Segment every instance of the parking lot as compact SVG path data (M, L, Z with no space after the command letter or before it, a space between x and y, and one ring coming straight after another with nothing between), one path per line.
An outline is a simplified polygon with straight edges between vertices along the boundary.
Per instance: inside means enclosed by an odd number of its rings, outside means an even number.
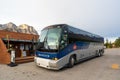
M110 67L114 64L116 64L120 65L120 48L115 49L115 48L113 49L106 49L104 55L104 56L91 59L87 61L82 62L76 65L72 68L65 68L61 70L58 71L50 70L38 67L34 64L34 62L27 63L21 64L17 65L19 66L14 67L10 67L6 65L0 64L0 80L120 80L120 69L114 69Z

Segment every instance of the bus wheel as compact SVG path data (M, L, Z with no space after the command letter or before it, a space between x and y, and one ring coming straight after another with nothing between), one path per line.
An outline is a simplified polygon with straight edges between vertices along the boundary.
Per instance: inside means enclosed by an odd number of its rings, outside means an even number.
M68 67L71 68L73 67L75 63L75 59L74 56L71 56L69 60L69 62Z
M98 57L99 57L103 54L100 52L102 51L98 52Z
M100 51L96 51L96 56L99 57L101 56L101 52Z
M101 56L103 56L104 50L101 50Z
M102 56L101 55L101 53L98 53L98 57Z

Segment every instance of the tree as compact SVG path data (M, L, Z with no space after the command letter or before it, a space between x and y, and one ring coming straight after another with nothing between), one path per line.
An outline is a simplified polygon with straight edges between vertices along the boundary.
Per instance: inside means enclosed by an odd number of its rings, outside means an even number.
M106 39L106 43L104 44L106 47L107 49L109 44L108 42L108 39Z
M106 39L106 43L103 45L107 47L105 48L112 48L113 46L112 47L113 42L112 44L110 40L110 43L108 39Z
M112 44L110 40L109 44L109 48L112 48Z
M116 47L120 47L120 36L119 38L115 40L115 45Z

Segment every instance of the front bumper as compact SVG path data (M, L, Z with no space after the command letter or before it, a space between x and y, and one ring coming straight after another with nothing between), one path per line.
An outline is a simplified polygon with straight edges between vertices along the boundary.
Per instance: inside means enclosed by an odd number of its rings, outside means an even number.
M46 59L38 57L35 57L34 60L36 65L42 67L49 69L58 70L60 69L60 66L58 64L58 60L55 61L55 60Z

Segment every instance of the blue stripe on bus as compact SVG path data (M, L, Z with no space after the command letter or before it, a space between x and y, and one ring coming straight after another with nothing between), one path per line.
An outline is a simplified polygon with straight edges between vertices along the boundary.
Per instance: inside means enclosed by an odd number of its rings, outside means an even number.
M68 46L58 53L48 52L46 52L36 51L36 56L39 57L47 59L58 58L59 59L63 57L76 50L81 49L87 49L88 48L90 43L88 42L77 42L75 43L69 44ZM76 46L76 49L72 48L75 46Z

